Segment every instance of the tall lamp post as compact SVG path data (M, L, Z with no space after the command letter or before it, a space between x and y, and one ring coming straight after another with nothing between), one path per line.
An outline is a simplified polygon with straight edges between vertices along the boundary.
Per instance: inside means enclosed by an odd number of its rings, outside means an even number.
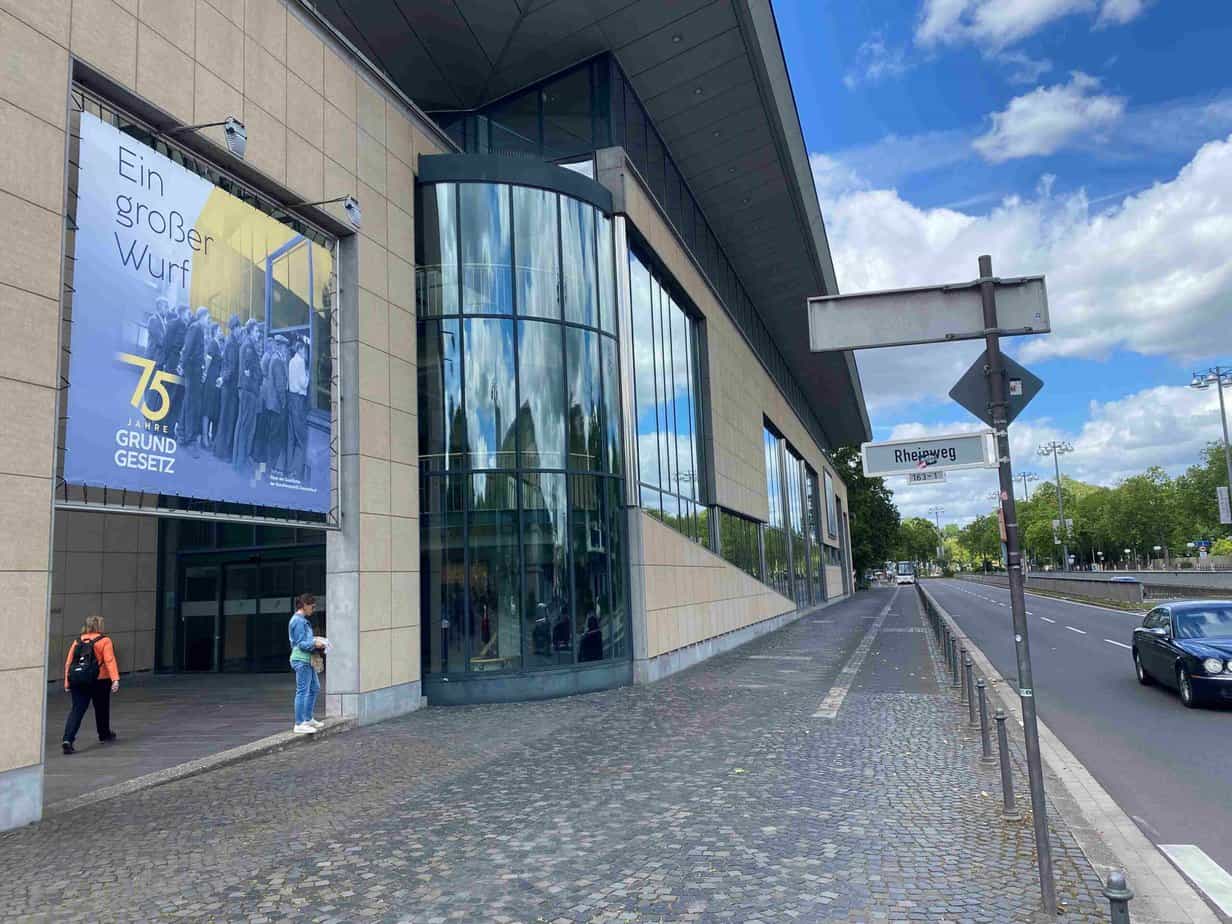
M1214 384L1218 391L1223 440L1223 448L1228 477L1229 490L1232 490L1232 451L1229 447L1228 429L1223 392L1224 384L1232 385L1232 369L1220 366L1214 366L1203 373L1195 372L1189 384L1192 389L1204 390Z
M1060 441L1054 440L1040 446L1038 450L1040 456L1053 456L1056 478L1056 489L1058 504L1059 527L1062 538L1062 548L1063 552L1062 571L1069 571L1068 536L1064 514L1061 478L1059 467L1059 455L1073 451L1073 446L1067 441Z
M1028 482L1039 481L1039 477L1035 472L1025 471L1020 473L1018 477L1022 478L1024 493L1023 500L1026 501L1030 500Z
M928 509L928 513L934 516L935 521L938 534L938 544L937 548L938 562L939 564L943 557L943 543L944 541L941 529L940 519L940 515L945 512L943 507L934 505Z

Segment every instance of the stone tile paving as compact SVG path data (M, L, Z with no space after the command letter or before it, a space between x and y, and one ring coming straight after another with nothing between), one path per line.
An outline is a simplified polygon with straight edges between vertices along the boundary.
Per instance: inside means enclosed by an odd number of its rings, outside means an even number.
M901 591L835 721L815 719L812 714L893 590L863 594L659 684L543 703L435 709L95 806L84 821L62 816L0 837L0 909L18 919L493 922L1033 921L1038 902L1029 822L1006 824L999 817L995 772L978 767L978 738L960 726L960 712L938 678L914 593ZM1063 827L1054 836L1059 888L1068 906L1063 921L1106 921L1097 879Z

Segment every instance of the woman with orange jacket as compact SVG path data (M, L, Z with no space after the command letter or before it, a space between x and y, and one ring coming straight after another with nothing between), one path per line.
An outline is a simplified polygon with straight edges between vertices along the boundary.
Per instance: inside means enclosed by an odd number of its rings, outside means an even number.
M89 616L79 636L70 647L65 665L64 689L72 695L72 706L66 722L62 744L63 754L74 754L73 744L86 710L93 703L97 731L100 742L114 741L117 736L110 728L110 696L119 690L119 672L111 639L104 635L104 622L102 616ZM93 641L94 657L98 664L98 676L92 683L70 685L70 669L80 646Z

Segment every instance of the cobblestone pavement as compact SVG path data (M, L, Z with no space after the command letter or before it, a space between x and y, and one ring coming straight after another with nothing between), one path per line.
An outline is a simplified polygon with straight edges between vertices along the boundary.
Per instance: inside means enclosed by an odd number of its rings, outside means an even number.
M913 591L882 590L860 595L658 684L548 702L500 706L437 708L91 807L86 818L63 816L0 837L0 916L27 919L490 922L821 921L1032 921L1038 905L1030 822L1001 821L995 770L978 767L978 738L963 727L952 695L938 686L938 669ZM1065 922L1106 920L1096 876L1063 827L1054 837L1059 891L1067 905ZM834 720L812 716L891 597L895 600Z

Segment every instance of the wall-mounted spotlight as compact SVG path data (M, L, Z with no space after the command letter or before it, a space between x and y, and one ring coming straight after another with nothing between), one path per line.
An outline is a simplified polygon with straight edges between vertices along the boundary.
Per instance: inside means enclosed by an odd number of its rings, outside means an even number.
M294 203L289 208L299 208L319 206L341 202L350 224L357 230L362 227L362 211L358 201L354 196L347 195L322 201Z
M168 136L206 128L222 126L225 144L231 154L241 159L245 157L247 138L245 124L233 117L229 117L222 121L181 127L163 133Z

